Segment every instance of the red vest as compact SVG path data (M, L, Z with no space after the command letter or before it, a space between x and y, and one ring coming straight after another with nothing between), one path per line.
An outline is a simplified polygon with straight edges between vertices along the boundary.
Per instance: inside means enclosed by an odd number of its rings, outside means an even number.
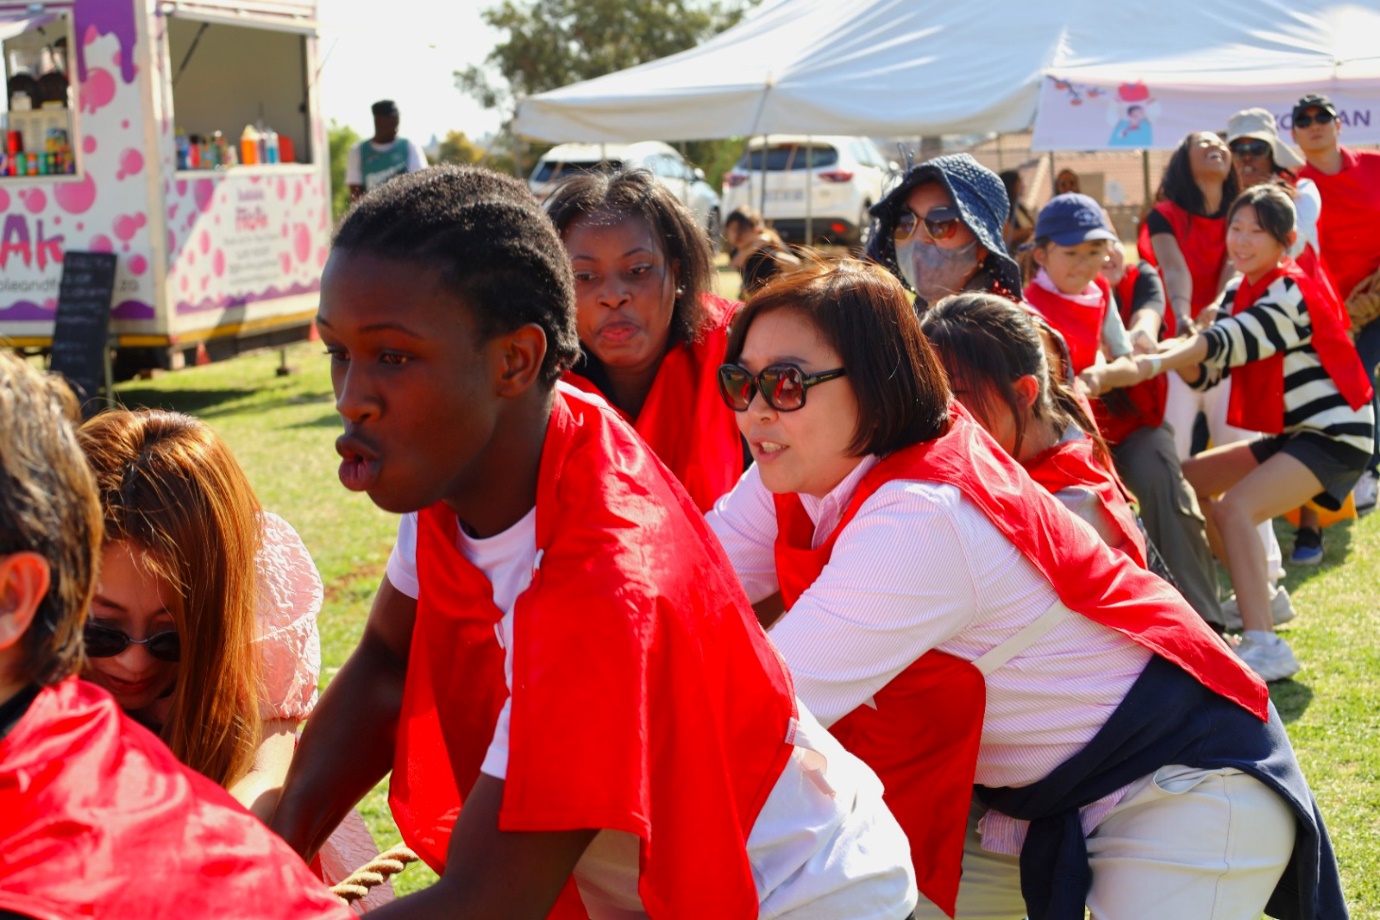
M1143 569L1148 566L1145 542L1121 483L1114 473L1099 463L1094 453L1093 441L1087 436L1057 444L1023 464L1032 479L1051 494L1076 486L1091 490L1122 536L1119 548Z
M0 743L0 907L39 920L67 920L77 916L116 920L179 920L236 916L288 920L354 917L284 842L213 782L181 764L157 738L125 715L106 691L73 677L40 691L23 717Z
M628 419L660 460L666 464L684 486L703 513L734 486L743 473L744 451L734 412L727 407L718 389L717 373L726 356L729 324L741 304L707 293L702 301L711 318L700 342L673 345L662 361L646 400L636 420ZM572 371L564 377L570 384L604 397L592 382Z
M1299 178L1310 178L1317 186L1323 201L1318 228L1322 254L1343 298L1349 297L1356 286L1380 267L1380 189L1380 154L1370 151L1352 151L1342 147L1342 170L1329 176L1307 164L1299 170Z
M1110 290L1106 281L1099 274L1095 282L1101 295L1100 303L1095 306L1085 306L1032 282L1026 286L1023 293L1026 301L1035 308L1044 319L1064 336L1069 348L1074 374L1078 374L1094 364L1101 344L1102 329L1110 304Z
M893 478L955 485L1049 582L1065 605L1175 663L1209 688L1266 720L1269 700L1266 687L1205 624L1172 586L1110 549L1028 476L958 404L954 404L950 431L937 439L907 447L884 458L863 478L828 541L812 550L813 527L796 494L774 496L779 527L775 555L778 578L787 609L813 583L829 559L835 543L868 497ZM911 841L918 882L923 894L952 917L958 888L964 837L985 707L985 683L973 664L931 649L874 696L875 707L863 705L830 727L837 739L873 768L886 786L886 800ZM903 548L897 548L898 564L904 564Z
M1024 290L1025 298L1047 322L1063 335L1069 347L1075 375L1094 363L1101 343L1102 325L1112 304L1111 290L1106 280L1099 275L1095 280L1103 299L1098 307L1087 307L1032 283ZM1101 399L1091 399L1092 417L1105 441L1117 445L1132 432L1143 426L1157 427L1163 420L1167 381L1159 377L1121 390L1111 399L1114 409ZM1125 297L1121 311L1123 321L1128 320L1130 300ZM1128 268L1127 276L1133 286L1138 269Z
M1191 314L1195 319L1201 311L1217 299L1223 271L1226 261L1226 217L1211 218L1192 214L1172 202L1164 201L1156 204L1153 209L1167 220L1173 229L1173 234L1187 265L1192 280L1191 301ZM1138 239L1138 250L1142 258L1153 265L1157 265L1147 226L1142 223ZM1174 314L1170 309L1165 318L1166 336L1172 337L1177 334Z
M1351 407L1357 409L1369 402L1374 393L1370 379L1347 332L1349 317L1324 272L1321 282L1287 257L1283 263L1252 285L1243 280L1235 295L1232 311L1234 316L1253 305L1276 279L1287 275L1299 286L1312 328L1312 345L1325 369ZM1284 388L1283 353L1232 368L1233 381L1228 410L1228 422L1238 427L1273 434L1282 433L1284 425Z
M759 625L722 549L689 498L631 429L614 415L574 395L558 392L543 449L536 502L537 568L513 611L513 688L507 773L499 826L506 831L622 830L641 837L640 895L651 917L757 917L758 899L745 842L789 755L795 700L789 677ZM488 581L455 547L455 514L439 504L419 514L417 561L420 589L401 714L390 801L403 838L438 872L444 871L449 835L491 740L496 718L508 694L495 625L501 618ZM577 916L572 884L552 916Z

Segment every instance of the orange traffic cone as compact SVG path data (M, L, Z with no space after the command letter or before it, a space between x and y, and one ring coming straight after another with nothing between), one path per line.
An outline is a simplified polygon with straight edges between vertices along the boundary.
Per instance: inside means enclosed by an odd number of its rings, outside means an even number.
M204 341L199 341L196 346L196 353L195 362L196 366L203 366L212 363L205 345Z

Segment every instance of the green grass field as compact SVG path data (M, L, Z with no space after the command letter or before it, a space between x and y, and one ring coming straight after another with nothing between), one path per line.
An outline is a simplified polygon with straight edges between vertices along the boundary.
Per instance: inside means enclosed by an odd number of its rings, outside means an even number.
M332 445L341 428L334 409L327 360L318 344L290 348L289 360L300 372L286 377L275 376L277 353L255 355L124 384L118 394L124 405L172 408L202 417L225 438L248 473L265 507L284 516L296 527L311 550L328 588L320 621L323 655L322 686L328 683L358 638L391 547L396 518L375 508L366 497L345 492L336 478L337 458ZM1380 518L1379 514L1327 530L1325 563L1318 569L1292 568L1286 582L1300 616L1283 629L1304 667L1295 680L1274 684L1271 694L1288 724L1293 742L1328 822L1338 853L1354 918L1380 917L1380 636ZM399 840L380 785L361 806L378 841L386 846ZM398 888L405 892L427 885L433 877L422 866L413 866L400 878ZM1287 552L1293 535L1283 526L1279 536Z

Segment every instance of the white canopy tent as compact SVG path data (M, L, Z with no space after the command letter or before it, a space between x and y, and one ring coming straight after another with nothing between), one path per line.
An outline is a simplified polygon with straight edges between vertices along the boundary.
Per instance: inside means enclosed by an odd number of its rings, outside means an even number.
M936 135L1012 131L1036 125L1037 145L1070 149L1173 146L1185 132L1176 126L1195 118L1194 128L1219 128L1236 109L1263 104L1287 116L1289 102L1308 90L1339 96L1350 142L1380 141L1380 116L1371 125L1370 106L1380 107L1380 12L1374 0L1362 4L1325 0L1272 0L1219 6L1196 0L1161 0L1152 7L1095 0L1048 0L1041 4L993 0L779 0L745 22L681 54L531 97L520 104L514 126L522 136L549 141L681 140L774 134ZM1132 104L1156 114L1181 113L1153 132L1150 143L1114 144L1108 139ZM1054 130L1042 132L1035 111L1057 103Z

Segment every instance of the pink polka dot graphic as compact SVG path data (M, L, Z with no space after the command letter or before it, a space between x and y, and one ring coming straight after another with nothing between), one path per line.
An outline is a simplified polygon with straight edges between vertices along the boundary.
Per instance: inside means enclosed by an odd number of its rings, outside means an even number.
M79 182L67 182L56 185L54 189L54 196L59 207L71 214L82 214L89 210L95 201L96 197L96 187L91 175L87 173Z
M128 262L128 268L131 273L137 276L143 275L147 271L148 265L147 259L142 255L134 255Z
M118 215L114 222L113 229L116 237L127 242L146 224L146 216L142 213L130 215Z
M226 258L223 250L217 249L212 258L212 268L215 276L220 277L224 275L226 264Z
M215 190L213 182L208 179L198 179L193 186L193 193L197 208L203 211L208 207L212 200Z
M142 171L144 163L142 153L134 148L126 148L119 156L119 170L117 174L117 179L123 179L127 176L133 176Z
M89 155L94 153L97 148L97 138L93 135L88 134L83 139L82 144L84 152Z
M112 252L114 248L112 240L108 237L102 234L98 234L91 239L88 245L91 250L97 252Z
M8 211L10 204L10 197L8 191L0 187L0 211Z
M211 242L209 232L203 229L198 235L197 244L201 254L205 255L210 252Z
M303 223L299 223L294 226L293 248L298 262L305 263L311 254L313 242L311 232L307 225Z
M82 86L80 95L82 111L94 113L111 102L114 97L116 89L115 81L110 72L102 68L91 68L88 72L88 78Z
M26 191L20 191L19 194L24 202L26 209L34 214L39 214L47 207L47 197L42 189L33 189Z

